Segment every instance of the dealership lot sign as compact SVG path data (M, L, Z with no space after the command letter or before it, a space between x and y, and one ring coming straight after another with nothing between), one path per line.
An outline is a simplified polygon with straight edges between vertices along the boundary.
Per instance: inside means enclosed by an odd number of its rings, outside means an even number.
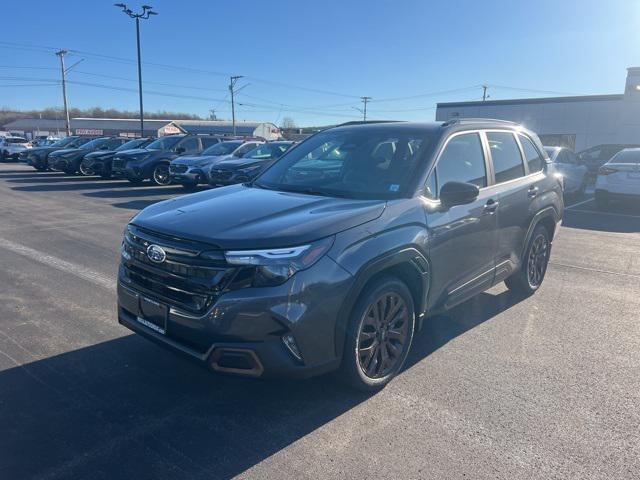
M95 129L79 128L75 130L76 135L103 135L103 130L101 129Z

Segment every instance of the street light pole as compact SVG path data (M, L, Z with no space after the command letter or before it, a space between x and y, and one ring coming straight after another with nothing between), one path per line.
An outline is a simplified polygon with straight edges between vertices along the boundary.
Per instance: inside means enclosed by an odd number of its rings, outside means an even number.
M136 27L137 55L138 78L139 88L139 98L140 120L140 136L144 138L144 122L143 99L142 79L141 58L140 31L139 19L147 19L152 15L157 15L157 12L153 11L151 6L145 5L142 6L143 11L139 13L135 13L124 4L120 3L121 4L113 4L117 7L121 8L122 11L131 18L135 19Z

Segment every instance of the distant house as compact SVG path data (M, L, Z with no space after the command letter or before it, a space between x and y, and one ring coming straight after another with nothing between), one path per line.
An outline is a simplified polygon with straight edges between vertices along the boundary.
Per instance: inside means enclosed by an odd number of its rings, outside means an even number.
M157 119L144 120L144 135L153 137L184 133L233 135L233 126L231 122L221 121L208 121ZM97 135L135 137L140 136L140 123L138 119L74 118L70 120L71 133L75 135ZM55 120L34 118L26 118L13 121L4 125L2 129L32 138L38 135L64 135L65 129L64 121L60 119ZM280 138L280 131L275 124L268 122L236 122L236 135L260 137L269 140L274 140Z

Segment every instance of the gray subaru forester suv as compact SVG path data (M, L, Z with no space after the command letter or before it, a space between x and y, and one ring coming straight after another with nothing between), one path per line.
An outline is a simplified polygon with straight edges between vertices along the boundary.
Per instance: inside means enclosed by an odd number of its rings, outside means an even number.
M450 308L502 281L521 294L533 294L543 282L553 240L563 213L562 183L535 134L515 124L494 120L465 120L437 123L384 122L347 124L319 132L293 148L252 182L210 190L157 203L138 213L125 229L118 283L118 314L120 323L149 339L196 360L215 371L248 376L306 377L336 370L353 386L366 390L380 389L402 369L415 334L428 314Z

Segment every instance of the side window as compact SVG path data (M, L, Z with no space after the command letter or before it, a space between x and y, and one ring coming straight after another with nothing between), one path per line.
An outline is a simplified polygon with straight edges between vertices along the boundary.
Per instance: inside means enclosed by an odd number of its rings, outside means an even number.
M197 137L189 137L180 143L178 147L184 148L184 153L188 154L191 153L195 153L200 150L199 141Z
M487 179L485 161L480 136L476 133L464 134L453 137L446 146L437 163L436 178L438 193L440 188L448 182L453 181L468 183L472 183L481 188L487 186Z
M239 147L234 154L234 156L239 157L243 156L245 154L256 147L257 145L256 143L252 142L248 142Z
M202 147L204 149L216 144L219 143L219 139L216 137L201 137Z
M575 153L570 151L564 151L565 157L565 162L569 164L577 164L577 158Z
M496 183L500 183L515 179L524 176L525 172L520 151L513 134L509 132L487 132L487 136L494 168Z
M543 158L533 144L530 139L522 135L519 135L520 141L523 148L524 155L529 167L529 173L533 173L541 171L543 167Z

